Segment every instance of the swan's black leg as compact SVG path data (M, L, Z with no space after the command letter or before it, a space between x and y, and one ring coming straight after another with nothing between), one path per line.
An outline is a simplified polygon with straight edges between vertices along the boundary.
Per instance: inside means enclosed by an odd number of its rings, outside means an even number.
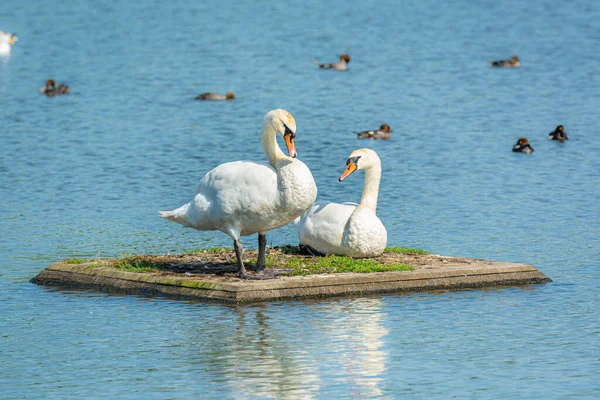
M238 239L234 240L234 247L237 259L238 267L238 273L240 278L243 278L246 274L246 270L243 263L242 258L243 250L243 246Z
M265 256L267 239L266 241L266 235L259 234L258 237L258 249L259 251L256 265L255 270L257 273L263 271L266 267L266 260Z

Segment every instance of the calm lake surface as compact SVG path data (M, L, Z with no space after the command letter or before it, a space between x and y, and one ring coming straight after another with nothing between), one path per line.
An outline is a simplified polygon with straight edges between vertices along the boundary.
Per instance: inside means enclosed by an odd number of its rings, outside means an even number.
M21 0L2 7L0 29L20 35L10 57L0 57L0 398L145 398L451 398L600 398L600 137L600 51L600 4L587 1L499 1L301 2L297 4L142 0L134 2ZM158 218L156 210L174 208L190 200L196 182L216 164L239 159L264 160L259 138L263 115L273 108L287 108L296 118L298 156L312 169L322 200L359 201L364 175L359 172L341 184L337 180L351 151L366 146L378 151L384 167L377 213L388 229L388 244L427 249L433 253L529 263L554 279L553 283L528 287L262 304L239 307L56 289L29 284L29 280L52 262L69 257L110 257L124 254L180 252L211 246L231 246L230 239L220 232L198 232ZM353 131L376 128L386 121L394 132L390 141L359 141ZM46 99L37 92L49 77L71 86L71 95ZM332 62L344 51L353 56L347 72L319 71L313 60ZM292 224L268 234L269 245L298 243ZM196 102L192 98L205 91L236 93L232 102ZM487 60L506 59L515 53L522 60L520 69L491 69ZM512 153L511 146L524 135L536 150L532 155ZM571 139L563 144L546 139L558 124L563 124ZM256 248L255 236L243 239L247 248Z

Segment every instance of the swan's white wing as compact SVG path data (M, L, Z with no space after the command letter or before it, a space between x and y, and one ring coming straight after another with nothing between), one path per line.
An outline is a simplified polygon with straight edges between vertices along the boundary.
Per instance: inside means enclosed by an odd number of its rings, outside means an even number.
M216 229L227 231L232 229L242 235L267 231L290 221L281 222L278 218L278 207L280 199L277 173L270 164L247 161L236 161L220 165L206 174L198 184L195 190L196 194L193 200L196 218L203 223L195 225L204 229Z
M307 245L322 253L331 254L339 254L345 225L355 209L356 205L334 203L330 202L319 202L312 206L306 213L302 215L297 223L298 232L300 243Z
M247 161L236 161L220 165L207 173L197 185L195 189L196 194L201 193L206 197L220 203L223 209L233 213L237 209L248 211L259 208L264 208L265 203L274 202L278 196L277 183L277 172L270 164Z
M195 187L195 193L201 193L208 194L218 192L230 194L250 189L253 194L259 194L258 190L276 190L277 174L276 170L269 164L250 161L236 161L222 164L207 173Z

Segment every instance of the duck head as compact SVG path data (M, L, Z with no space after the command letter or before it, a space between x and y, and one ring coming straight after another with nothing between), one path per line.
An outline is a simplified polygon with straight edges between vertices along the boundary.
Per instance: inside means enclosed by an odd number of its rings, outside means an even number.
M229 100L235 99L235 97L234 93L230 92L227 92L225 95L226 99Z
M554 132L550 133L549 137L552 139L563 141L563 140L567 140L569 139L565 131L563 125L558 125Z
M346 162L346 169L339 179L340 183L342 181L354 172L358 170L365 170L377 165L381 166L381 162L376 152L368 148L364 148L353 151L349 156Z
M283 109L275 109L266 114L263 122L263 126L269 126L279 135L284 138L289 155L294 158L297 157L297 153L294 142L296 134L296 124L292 114Z
M513 55L510 60L511 64L516 64L520 61L519 60L518 56L514 55Z
M342 61L342 60L346 62L347 63L349 63L351 60L350 56L347 54L345 53L340 55L340 61Z
M523 152L530 153L534 151L534 150L531 146L527 138L519 138L516 144L514 145L512 150L515 152Z
M384 124L381 125L379 130L383 132L388 133L392 131L390 126L389 125L384 123Z

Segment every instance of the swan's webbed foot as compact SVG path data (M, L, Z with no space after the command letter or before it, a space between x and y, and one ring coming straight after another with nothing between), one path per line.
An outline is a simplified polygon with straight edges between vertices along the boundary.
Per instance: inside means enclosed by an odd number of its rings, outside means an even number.
M252 274L246 273L244 277L239 278L246 279L262 280L269 279L275 279L282 275L289 275L293 274L296 270L289 268L269 268L259 272Z
M302 254L320 257L325 256L325 254L320 252L309 246L301 243L299 245L299 250L300 254Z
M276 275L264 269L260 272L252 273L248 273L244 266L242 259L243 246L238 240L234 240L234 247L237 258L238 264L238 275L240 279L256 280L260 280L275 279ZM266 237L264 237L264 242L266 245ZM263 266L264 264L264 253L263 255ZM257 265L259 264L257 261Z
M252 274L246 273L246 272L242 274L240 272L239 278L241 279L256 280L263 280L276 279L277 277L273 274L268 271L264 271Z

